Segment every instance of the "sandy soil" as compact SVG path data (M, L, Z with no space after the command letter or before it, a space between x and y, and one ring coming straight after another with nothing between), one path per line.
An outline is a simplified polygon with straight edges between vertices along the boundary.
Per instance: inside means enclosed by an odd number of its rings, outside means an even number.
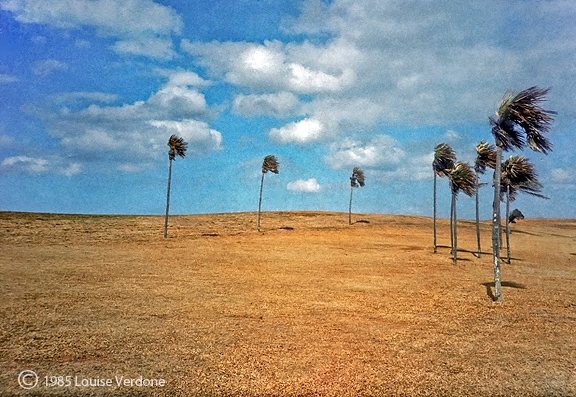
M347 214L315 212L263 213L261 234L256 231L256 214L246 213L170 217L169 239L162 238L163 217L51 215L0 212L0 395L47 395L341 396L576 396L576 220L527 219L514 225L511 238L512 264L502 264L504 303L491 301L493 278L489 222L482 222L483 257L476 258L474 222L459 222L459 260L456 266L451 263L447 220L439 221L439 252L433 254L432 219L419 217L355 214L355 225L347 225ZM18 385L18 375L25 370L35 370L40 382L28 391ZM164 386L116 385L118 377L166 381ZM53 376L70 377L70 386L50 386ZM82 386L88 380L113 381L111 386Z

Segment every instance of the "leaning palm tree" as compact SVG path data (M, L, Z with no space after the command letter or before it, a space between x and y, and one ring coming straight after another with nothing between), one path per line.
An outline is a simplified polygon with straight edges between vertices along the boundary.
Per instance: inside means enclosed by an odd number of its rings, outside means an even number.
M437 195L437 176L442 177L447 176L450 170L453 166L456 159L455 153L449 145L445 143L441 143L434 148L434 157L432 165L434 176L434 208L433 212L434 216L434 253L437 253L437 232L436 221L437 203L436 199Z
M272 155L269 155L264 158L262 166L262 176L261 180L260 193L258 211L258 219L257 226L259 233L260 231L261 205L262 201L262 196L264 177L265 173L269 171L278 175L279 171L279 163L276 157Z
M457 223L456 202L458 194L461 192L471 197L476 191L476 179L475 174L469 164L464 162L456 162L448 175L450 183L452 194L453 227L453 234L452 251L454 264L457 264Z
M502 164L501 185L501 201L505 196L506 204L506 234L507 256L507 262L509 265L511 261L510 238L510 202L515 200L517 193L524 193L541 198L549 199L540 193L543 187L539 181L533 164L524 156L513 155Z
M494 185L493 218L492 238L494 267L495 289L494 299L498 302L502 301L501 290L501 280L499 244L501 229L500 207L501 173L502 152L515 148L523 149L527 144L532 150L546 154L552 150L552 145L545 134L550 128L555 112L542 109L541 104L549 90L536 87L531 87L515 95L507 93L502 100L496 113L497 119L490 118L497 151L496 158Z
M495 168L496 154L496 150L494 146L482 140L476 147L477 156L475 160L474 167L476 178L476 226L478 257L481 258L481 245L479 219L479 190L480 186L479 179L479 175L485 173L487 167L494 169Z
M353 189L356 188L365 186L365 177L363 171L358 167L354 167L352 175L350 178L350 182L351 188L350 192L349 215L349 225L353 224L352 223L351 216L352 211L352 207Z
M175 158L177 156L184 158L188 143L183 140L183 138L176 136L178 135L171 135L167 144L169 146L169 150L168 154L169 158L169 174L168 178L167 199L165 220L164 231L164 238L167 238L168 224L169 209L170 195L171 179L172 167L172 162Z

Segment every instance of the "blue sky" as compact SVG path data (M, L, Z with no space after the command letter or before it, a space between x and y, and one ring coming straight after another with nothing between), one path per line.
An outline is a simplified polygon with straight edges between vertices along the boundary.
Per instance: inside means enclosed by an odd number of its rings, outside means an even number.
M576 217L576 172L573 132L576 125L576 23L576 2L565 0L406 1L402 0L234 0L189 1L175 0L0 0L0 210L76 213L160 214L164 212L168 164L166 141L174 132L190 143L186 158L174 161L170 213L185 214L257 210L262 157L272 153L280 159L280 173L265 175L263 210L322 210L347 211L351 170L357 165L366 171L366 187L355 190L354 212L432 215L432 150L440 141L451 144L460 160L473 162L477 142L492 139L488 119L505 93L535 86L551 88L545 108L559 112L549 135L555 150L547 156L527 150L523 152L535 163L548 200L520 196L514 205L528 217ZM449 198L447 180L439 180L439 216L448 216ZM474 218L474 199L459 197L459 217ZM481 189L481 218L490 219L491 193L489 187Z

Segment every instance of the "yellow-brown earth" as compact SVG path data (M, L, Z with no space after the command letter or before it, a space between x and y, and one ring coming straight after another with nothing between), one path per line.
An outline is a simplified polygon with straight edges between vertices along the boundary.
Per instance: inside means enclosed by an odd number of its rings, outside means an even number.
M458 222L459 260L455 267L450 257L447 219L439 221L439 251L433 254L432 219L420 217L355 214L356 223L349 227L346 213L280 212L262 214L262 233L257 233L255 213L171 216L169 238L163 239L163 217L57 215L0 212L0 395L43 395L320 396L576 396L576 220L528 219L512 225L512 264L502 264L503 304L491 301L493 275L489 222L482 222L483 256L477 259L474 222ZM25 370L34 370L40 379L36 387L27 391L18 385L18 375ZM166 381L164 386L116 386L118 377ZM113 386L76 386L73 381L113 379ZM72 377L70 387L49 386L52 376Z

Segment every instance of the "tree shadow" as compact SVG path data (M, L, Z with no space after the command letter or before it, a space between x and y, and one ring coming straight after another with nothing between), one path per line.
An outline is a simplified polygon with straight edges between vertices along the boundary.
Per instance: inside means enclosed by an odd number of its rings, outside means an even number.
M495 282L488 282L480 284L486 287L486 292L488 296L492 301L496 301L495 295L494 294L493 289L495 286ZM520 289L526 289L528 288L524 285L519 283L506 281L502 281L501 284L502 287L506 287Z

